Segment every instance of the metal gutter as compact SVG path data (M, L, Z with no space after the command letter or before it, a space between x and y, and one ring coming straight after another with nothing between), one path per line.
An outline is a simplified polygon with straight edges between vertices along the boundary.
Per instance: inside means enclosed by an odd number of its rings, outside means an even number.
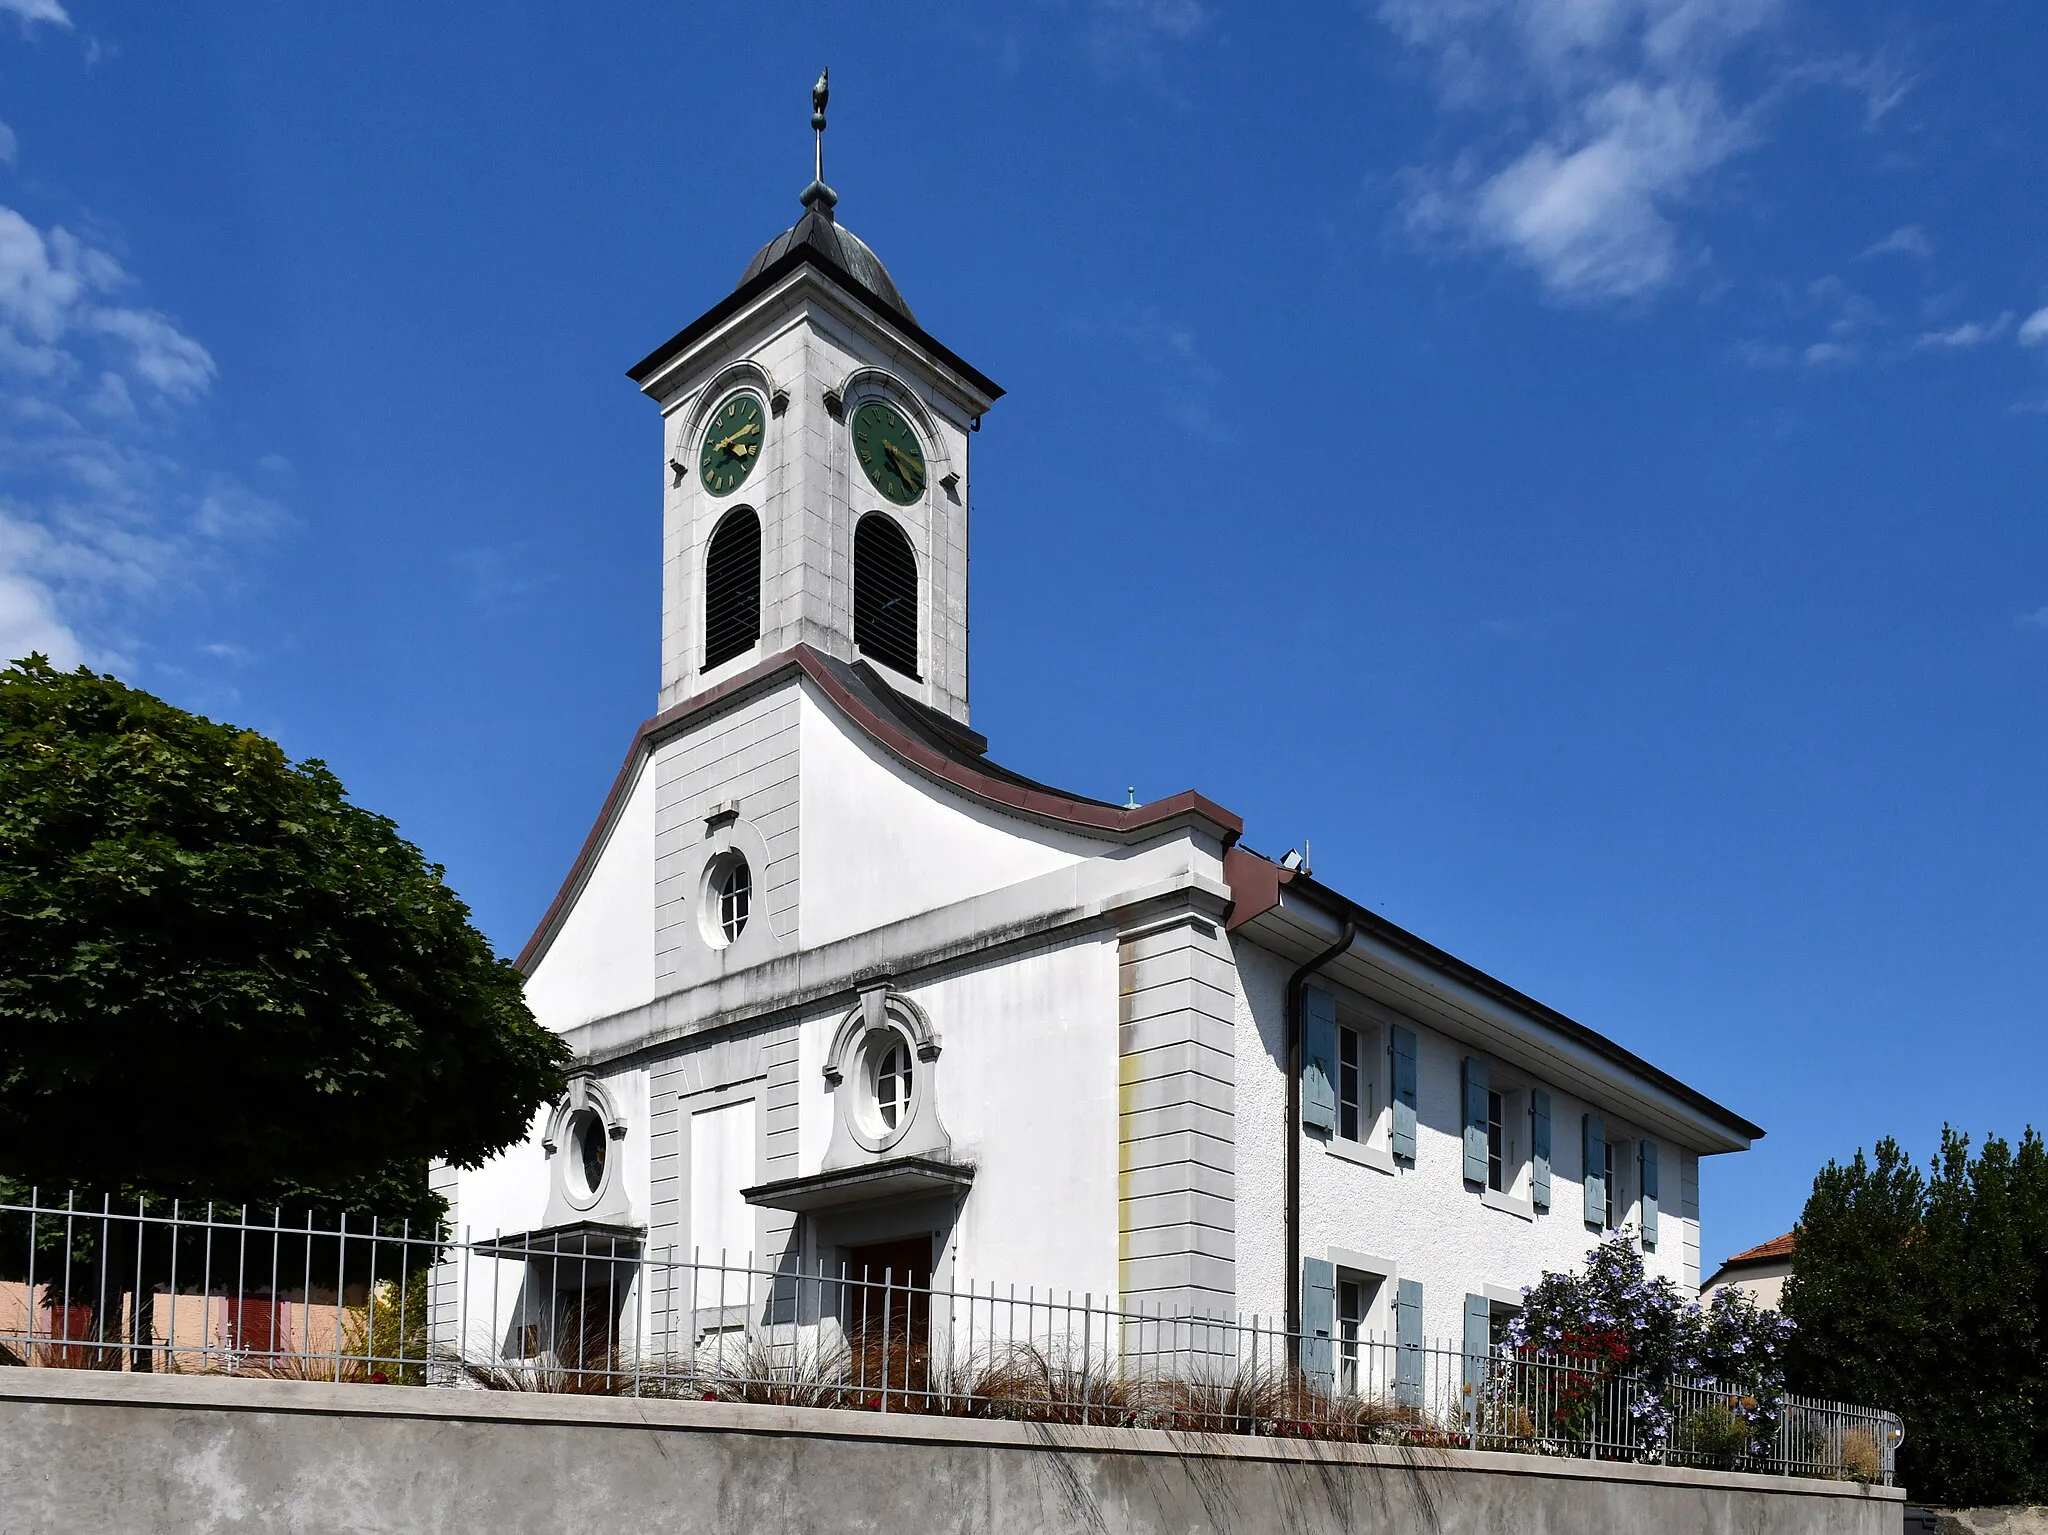
M1303 1067L1303 1014L1307 979L1350 950L1357 933L1356 924L1347 920L1336 942L1298 967L1288 979L1285 995L1287 1076L1286 1091L1286 1182L1284 1221L1287 1298L1287 1333L1298 1337L1302 1332L1300 1261L1301 1110L1301 1074Z

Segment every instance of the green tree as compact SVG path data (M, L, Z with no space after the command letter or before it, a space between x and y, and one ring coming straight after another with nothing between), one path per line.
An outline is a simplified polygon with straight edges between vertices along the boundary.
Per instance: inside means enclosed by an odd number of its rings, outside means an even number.
M2048 1461L2038 1451L2048 1424L2048 1347L2044 1347L2042 1307L2048 1300L2048 1154L2039 1135L2028 1128L2017 1148L1991 1136L1973 1158L1968 1137L1945 1127L1941 1147L1924 1176L1889 1137L1845 1166L1832 1162L1819 1174L1801 1220L1783 1307L1795 1324L1787 1371L1793 1390L1897 1409L1908 1424L1899 1476L1920 1497L1954 1506L2048 1500Z
M439 1206L425 1186L430 1157L470 1167L523 1138L536 1108L560 1091L567 1047L530 1016L516 971L494 955L458 897L388 819L353 805L324 763L295 762L263 735L206 720L86 668L65 675L36 656L0 670L0 1167L18 1181L132 1198L138 1193L432 1216Z

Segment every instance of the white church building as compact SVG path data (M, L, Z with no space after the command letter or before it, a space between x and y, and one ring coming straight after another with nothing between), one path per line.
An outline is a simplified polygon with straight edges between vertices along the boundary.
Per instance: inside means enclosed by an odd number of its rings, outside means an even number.
M837 221L822 175L805 191L801 220L759 250L735 288L629 372L660 413L663 538L661 691L554 902L518 960L533 1011L575 1049L571 1088L522 1145L479 1170L438 1172L458 1229L782 1267L890 1270L941 1290L1014 1283L1183 1313L1264 1315L1319 1332L1467 1337L1615 1230L1640 1243L1650 1269L1695 1292L1700 1281L1699 1159L1747 1148L1763 1131L1613 1040L1453 957L1309 875L1243 846L1239 816L1193 791L1130 806L1051 789L993 762L969 715L971 442L1002 390L925 330L874 252Z

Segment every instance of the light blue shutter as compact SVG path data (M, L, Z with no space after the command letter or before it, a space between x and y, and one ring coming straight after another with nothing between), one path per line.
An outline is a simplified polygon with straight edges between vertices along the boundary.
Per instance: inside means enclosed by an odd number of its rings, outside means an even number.
M1488 1181L1489 1159L1488 1133L1489 1117L1489 1073L1485 1062L1466 1057L1463 1070L1464 1130L1464 1179L1485 1186Z
M1400 1405L1419 1408L1423 1403L1424 1363L1422 1319L1422 1288L1419 1282L1404 1279L1397 1282L1395 1304L1395 1397Z
M1335 1087L1337 1043L1334 998L1330 992L1310 985L1305 988L1304 1009L1305 1023L1301 1099L1302 1121L1304 1128L1335 1132L1337 1100Z
M1393 1155L1414 1160L1417 1153L1417 1041L1413 1032L1397 1025L1390 1029L1390 1050L1392 1070L1392 1117L1391 1148Z
M1641 1213L1642 1240L1646 1249L1654 1250L1658 1240L1659 1206L1659 1157L1657 1144L1646 1139L1640 1143Z
M1464 1366L1465 1410L1469 1415L1477 1412L1489 1373L1491 1306L1485 1296L1469 1294L1465 1297L1464 1318Z
M1531 1166L1532 1201L1536 1209L1548 1210L1551 1203L1551 1111L1549 1094L1541 1089L1531 1089Z
M1605 1154L1604 1124L1599 1114L1587 1113L1584 1117L1583 1144L1584 1166L1584 1219L1589 1225L1604 1226L1606 1205Z
M1300 1366L1305 1376L1320 1389L1327 1392L1332 1388L1334 1375L1335 1273L1333 1265L1325 1260L1311 1258L1304 1260L1302 1278L1302 1334L1300 1340Z

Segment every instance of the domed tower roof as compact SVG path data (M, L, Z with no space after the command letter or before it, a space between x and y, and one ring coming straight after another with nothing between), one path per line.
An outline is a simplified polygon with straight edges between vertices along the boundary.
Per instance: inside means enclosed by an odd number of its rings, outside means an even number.
M816 135L813 181L799 195L804 212L794 225L762 246L749 262L732 293L627 372L644 389L668 364L761 294L805 266L812 266L901 332L931 361L953 373L971 390L992 401L1004 393L999 386L923 330L886 267L868 244L837 222L834 211L838 196L823 180L823 137L829 78L822 72L812 90L811 125Z
M747 266L734 291L742 288L794 250L805 248L853 280L883 307L915 325L915 316L881 260L861 238L837 223L830 203L821 197L808 199L805 213L796 224L761 247Z

